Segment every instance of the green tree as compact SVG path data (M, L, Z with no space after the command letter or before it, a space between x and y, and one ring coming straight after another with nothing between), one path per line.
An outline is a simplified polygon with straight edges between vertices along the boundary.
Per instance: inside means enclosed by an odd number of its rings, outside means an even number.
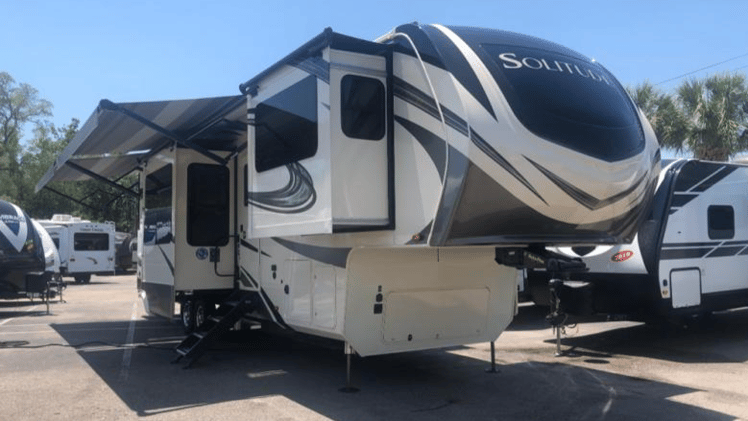
M740 133L740 127L748 124L748 87L746 83L745 75L736 73L711 76L704 80L690 80L685 82L678 88L677 95L683 111L687 117L688 137L684 139L684 143L694 154L697 158L718 161L723 161L738 153L748 149L748 136Z
M725 161L736 154L748 150L748 131L744 129L748 124L748 87L744 73L730 74L726 73L711 76L702 80L692 79L683 82L673 95L664 93L648 82L639 85L629 91L634 101L643 111L651 123L661 145L679 152L689 150L695 158L716 161Z
M634 101L642 110L645 115L648 119L654 131L661 146L678 150L682 148L683 139L687 137L687 122L683 113L674 97L662 91L648 81L646 81L632 89L628 89L629 93Z
M51 116L52 104L48 101L39 98L37 90L28 84L22 83L18 84L7 72L0 72L0 196L13 200L17 198L20 192L19 185L21 181L22 173L19 162L23 151L21 140L23 136L23 128L28 123L41 124L44 117Z

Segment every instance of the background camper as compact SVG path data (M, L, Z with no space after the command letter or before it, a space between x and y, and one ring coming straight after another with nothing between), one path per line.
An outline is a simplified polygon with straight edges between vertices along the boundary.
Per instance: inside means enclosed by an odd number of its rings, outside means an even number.
M110 275L114 273L115 267L115 228L113 223L96 223L67 215L56 214L49 220L42 220L38 221L47 231L58 248L60 259L60 271L63 276L74 277L76 283L89 283L92 274L103 275Z
M45 250L40 235L29 217L17 206L11 203L0 200L0 298L7 299L41 296L46 292L50 274L45 271Z
M254 323L344 341L346 350L366 356L495 340L512 319L516 306L518 268L547 263L542 244L613 244L632 239L656 185L660 154L652 129L615 78L601 65L567 48L540 39L498 30L407 24L372 42L326 31L240 86L242 96L118 104L104 100L37 187L54 180L115 179L134 170L141 174L139 190L129 193L140 198L139 287L148 311L172 318L176 301L181 302L181 320L192 333L177 349L182 355L196 358L210 339L243 318Z
M748 305L748 215L748 166L695 160L677 160L664 168L661 172L652 210L632 242L611 247L574 247L557 249L568 256L582 258L590 271L570 276L561 291L561 303L566 312L573 314L601 313L626 315L637 319L670 318L682 319L715 311ZM536 301L547 304L548 274L536 271L529 274L529 289L537 294Z

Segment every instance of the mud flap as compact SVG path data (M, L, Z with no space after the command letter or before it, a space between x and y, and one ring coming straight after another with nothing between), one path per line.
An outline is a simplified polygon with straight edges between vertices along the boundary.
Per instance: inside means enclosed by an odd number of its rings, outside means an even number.
M356 248L350 253L347 264L348 274L344 326L345 340L362 356L446 347L473 343L494 341L509 324L515 314L517 269L497 264L494 260L495 252L493 248L404 248Z

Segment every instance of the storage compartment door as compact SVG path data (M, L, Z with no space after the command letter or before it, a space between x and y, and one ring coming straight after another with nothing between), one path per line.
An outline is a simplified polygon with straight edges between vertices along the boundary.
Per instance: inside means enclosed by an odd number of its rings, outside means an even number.
M672 300L672 304L673 308L680 308L696 306L700 305L701 291L701 278L699 269L694 268L692 269L680 269L672 270L670 276Z
M356 53L336 50L330 50L330 118L332 181L332 212L335 231L357 231L386 228L392 221L391 208L391 164L388 152L391 147L389 109L390 96L388 91L387 56Z

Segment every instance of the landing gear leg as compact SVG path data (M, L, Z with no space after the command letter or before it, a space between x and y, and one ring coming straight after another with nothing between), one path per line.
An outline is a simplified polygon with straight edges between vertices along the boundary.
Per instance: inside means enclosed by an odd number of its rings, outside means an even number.
M563 283L560 279L552 279L549 283L551 302L551 313L545 318L551 325L556 334L556 351L554 355L555 357L568 356L573 356L573 353L569 351L561 351L561 334L568 316L561 311L561 303L559 295L559 290Z
M338 390L344 393L354 393L359 392L359 389L351 385L351 357L354 352L353 348L346 342L344 346L345 347L346 361L346 386Z
M499 371L496 367L495 356L495 345L494 341L490 341L491 357L491 367L488 369L486 369L486 373L492 374L499 373Z

